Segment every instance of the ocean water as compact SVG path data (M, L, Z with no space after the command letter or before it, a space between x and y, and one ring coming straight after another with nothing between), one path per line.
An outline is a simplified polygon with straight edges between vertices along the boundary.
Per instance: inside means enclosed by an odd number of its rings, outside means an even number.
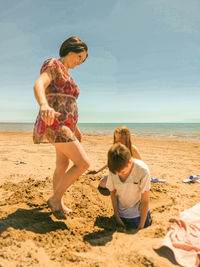
M159 138L164 139L168 139L193 140L200 141L200 123L78 123L79 127L81 131L85 134L90 135L112 135L114 130L119 126L126 125L130 130L133 137ZM0 132L32 132L33 128L33 123L0 123Z

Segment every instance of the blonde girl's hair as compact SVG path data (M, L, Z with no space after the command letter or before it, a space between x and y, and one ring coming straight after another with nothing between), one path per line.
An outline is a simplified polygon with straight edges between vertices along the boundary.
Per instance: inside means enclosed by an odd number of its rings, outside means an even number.
M122 139L124 140L124 144L129 150L131 154L132 157L133 155L132 148L131 135L130 130L125 126L121 126L117 128L114 132L114 143L113 141L114 145L116 143L115 134L116 133L120 134Z

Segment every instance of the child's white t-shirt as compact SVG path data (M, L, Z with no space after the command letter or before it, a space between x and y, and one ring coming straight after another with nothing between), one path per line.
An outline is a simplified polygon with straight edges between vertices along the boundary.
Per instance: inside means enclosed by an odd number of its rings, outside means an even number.
M135 218L140 216L140 210L141 194L145 192L150 190L150 172L147 166L143 161L136 159L134 159L134 165L128 178L123 182L120 180L119 176L110 172L109 173L107 181L106 186L110 191L116 190L117 197L118 203L118 209L120 217L127 218Z

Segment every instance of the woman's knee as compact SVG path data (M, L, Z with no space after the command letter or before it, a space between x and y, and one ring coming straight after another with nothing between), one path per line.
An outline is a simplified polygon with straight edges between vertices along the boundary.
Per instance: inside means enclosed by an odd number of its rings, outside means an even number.
M90 163L88 159L84 159L80 164L81 165L79 165L82 170L85 171L90 167Z
M76 166L83 171L83 172L89 168L90 164L89 160L84 150L81 145L78 141L74 141L74 142L65 143L61 145L60 144L56 144L57 148L66 156L66 158L70 159L74 164Z

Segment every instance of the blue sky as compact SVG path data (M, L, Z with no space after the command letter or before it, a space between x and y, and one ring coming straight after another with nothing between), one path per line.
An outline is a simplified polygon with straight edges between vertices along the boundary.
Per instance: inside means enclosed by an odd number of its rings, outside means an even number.
M79 122L200 122L200 4L199 0L100 0L19 0L5 0L1 2L0 17L0 49L1 53L0 76L0 121L34 121L39 108L33 94L33 86L39 74L40 67L45 59L52 57L59 58L58 53L61 43L70 36L79 36L89 46L89 56L84 64L69 72L80 88L79 105Z

